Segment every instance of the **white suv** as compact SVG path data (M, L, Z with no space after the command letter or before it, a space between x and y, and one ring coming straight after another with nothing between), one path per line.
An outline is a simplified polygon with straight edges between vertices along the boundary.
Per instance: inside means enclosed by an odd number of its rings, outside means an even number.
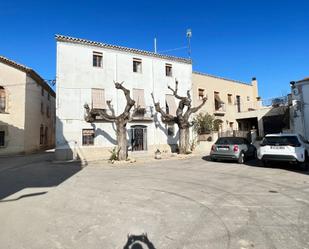
M307 160L308 162L309 149L309 145L308 141L304 139L301 135L297 134L287 134L281 133L279 134L269 134L265 136L260 145L260 147L257 152L258 159L262 160L263 164L268 161L283 161L300 163L304 165L308 170Z

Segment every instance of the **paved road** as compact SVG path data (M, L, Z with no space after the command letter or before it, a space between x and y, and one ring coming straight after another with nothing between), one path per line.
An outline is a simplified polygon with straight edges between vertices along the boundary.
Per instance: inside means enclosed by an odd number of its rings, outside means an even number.
M223 249L249 249L253 248L274 249L288 249L309 248L309 175L302 172L292 171L287 168L266 168L230 163L218 163L205 161L198 156L191 159L142 163L135 165L120 165L112 167L99 164L91 164L56 187L49 188L47 194L35 195L41 188L32 188L32 195L17 199L25 189L4 198L0 204L0 248L29 248L34 249L59 248L90 249L94 248L111 249L123 248L128 233L135 234L148 233L148 237L157 249L175 249L179 248L196 249L200 248ZM64 169L70 165L63 165Z

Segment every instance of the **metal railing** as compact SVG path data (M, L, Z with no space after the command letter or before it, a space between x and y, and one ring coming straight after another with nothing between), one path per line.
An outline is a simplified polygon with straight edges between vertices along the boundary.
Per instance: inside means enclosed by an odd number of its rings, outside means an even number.
M214 113L221 113L226 112L226 107L225 103L222 103L218 106L214 106Z
M152 107L149 106L145 108L136 108L132 110L131 109L131 114L132 120L137 120L146 121L153 120L154 112Z

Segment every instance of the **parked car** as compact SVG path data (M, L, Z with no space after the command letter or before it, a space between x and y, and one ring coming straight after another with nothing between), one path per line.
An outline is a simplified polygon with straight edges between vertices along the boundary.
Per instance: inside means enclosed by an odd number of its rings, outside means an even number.
M287 134L281 133L279 134L270 134L266 135L262 141L258 150L257 156L264 164L270 161L282 161L293 162L297 163L302 164L308 169L307 160L308 162L309 142L300 135L298 134Z
M256 147L249 142L246 138L236 137L220 137L211 148L210 156L211 160L215 161L220 160L235 160L239 163L244 163L246 159L250 158L255 158L256 154Z

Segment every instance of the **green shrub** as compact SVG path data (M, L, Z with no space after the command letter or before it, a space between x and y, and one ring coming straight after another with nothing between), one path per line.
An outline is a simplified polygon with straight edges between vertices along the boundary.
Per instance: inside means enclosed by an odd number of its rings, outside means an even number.
M111 155L109 159L111 161L118 161L118 156L120 149L119 147L119 149L116 147L115 147L110 151Z
M214 126L213 128L214 117L211 115L207 113L199 113L198 115L194 117L193 122L193 128L196 133L200 135L203 134L208 134L212 132L210 131L213 131Z

